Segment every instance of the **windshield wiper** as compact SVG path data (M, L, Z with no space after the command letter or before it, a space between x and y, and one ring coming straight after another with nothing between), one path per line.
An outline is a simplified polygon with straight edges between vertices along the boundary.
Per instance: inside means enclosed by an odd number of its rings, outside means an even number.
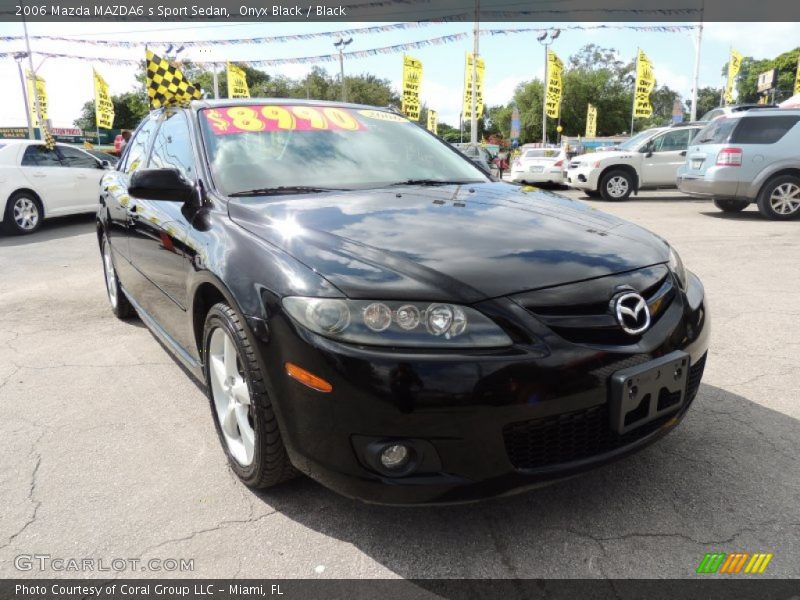
M229 197L263 196L299 193L319 193L333 191L345 191L341 188L327 188L308 186L277 186L279 187L261 188L240 191L228 194Z
M426 179L409 179L404 181L391 183L387 187L410 185L423 185L421 186L430 185L430 186L437 185L453 185L458 184L479 183L481 180L448 180Z

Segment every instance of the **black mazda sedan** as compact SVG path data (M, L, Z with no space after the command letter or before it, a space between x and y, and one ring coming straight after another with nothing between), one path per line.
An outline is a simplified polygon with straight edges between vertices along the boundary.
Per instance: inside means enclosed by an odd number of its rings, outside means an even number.
M205 385L219 438L233 470L245 484L257 489L276 485L300 471L341 494L373 502L405 504L466 501L506 493L578 473L640 450L677 426L698 392L707 353L709 326L703 286L664 240L639 227L559 195L499 182L432 134L391 110L348 104L273 99L209 101L153 112L138 128L116 170L103 176L97 230L110 304L118 318L138 315L192 375Z

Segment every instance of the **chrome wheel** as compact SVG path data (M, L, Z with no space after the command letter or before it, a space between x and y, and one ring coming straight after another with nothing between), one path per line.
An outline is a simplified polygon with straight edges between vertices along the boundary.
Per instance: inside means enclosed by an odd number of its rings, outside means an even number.
M39 209L35 201L25 196L21 196L14 201L13 210L13 218L18 227L22 230L26 231L30 231L36 228L40 218Z
M241 466L248 466L254 461L255 437L253 407L249 390L245 380L243 368L235 345L229 334L222 327L217 327L212 332L209 343L209 370L212 396L220 427L227 446L230 453Z
M103 255L104 271L108 296L111 304L113 308L117 308L118 300L118 291L115 272L112 259L110 247L108 240L105 236L103 242Z
M614 176L607 181L606 189L610 197L617 198L623 197L627 193L629 186L627 179L621 176Z
M779 185L773 190L769 200L771 208L778 214L783 215L790 215L800 210L800 186L793 183L784 183Z

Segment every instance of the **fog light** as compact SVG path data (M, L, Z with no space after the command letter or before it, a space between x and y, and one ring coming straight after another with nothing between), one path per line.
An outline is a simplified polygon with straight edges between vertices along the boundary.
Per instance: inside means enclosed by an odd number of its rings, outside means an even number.
M407 465L410 459L410 452L407 446L400 444L392 444L383 448L380 455L380 460L383 467L390 470L398 470Z

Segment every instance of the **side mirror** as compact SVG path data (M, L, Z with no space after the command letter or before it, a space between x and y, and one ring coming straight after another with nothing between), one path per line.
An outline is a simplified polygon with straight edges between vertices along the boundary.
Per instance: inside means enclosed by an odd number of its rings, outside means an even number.
M684 150L680 152L680 156L686 156L687 154L687 150Z
M98 168L103 169L110 169L111 167L111 163L107 160L100 160L98 163Z
M128 193L133 197L149 200L164 201L171 201L187 203L192 201L196 193L194 185L186 180L176 168L161 168L159 169L144 169L133 172L128 188Z

